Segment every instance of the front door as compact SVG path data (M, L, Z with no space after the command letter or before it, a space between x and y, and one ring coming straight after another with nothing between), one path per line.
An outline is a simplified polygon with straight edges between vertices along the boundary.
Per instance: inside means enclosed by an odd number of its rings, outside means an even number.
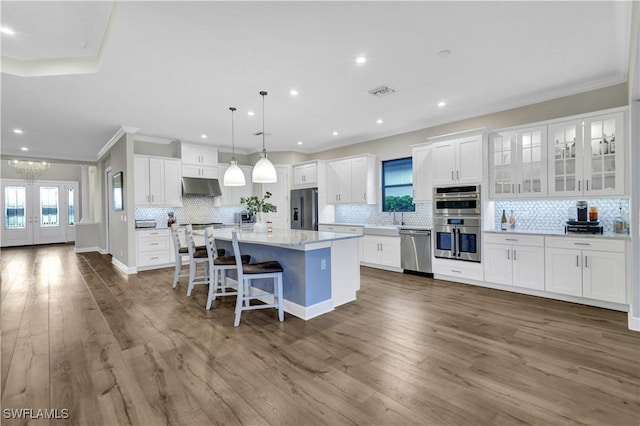
M1 243L3 247L12 246L66 242L73 239L73 235L68 231L73 229L75 218L75 209L77 194L76 185L53 182L36 182L32 185L28 185L22 181L11 181L7 180L2 182L2 194L1 205L3 213Z

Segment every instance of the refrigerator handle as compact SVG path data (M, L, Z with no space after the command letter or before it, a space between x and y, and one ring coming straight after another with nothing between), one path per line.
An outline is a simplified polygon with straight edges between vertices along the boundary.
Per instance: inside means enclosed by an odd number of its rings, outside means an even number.
M301 196L300 199L300 229L305 229L304 219L305 215L304 208L304 197Z
M316 189L312 191L312 206L311 204L312 217L311 230L313 230L317 231L318 229L318 193L317 189Z

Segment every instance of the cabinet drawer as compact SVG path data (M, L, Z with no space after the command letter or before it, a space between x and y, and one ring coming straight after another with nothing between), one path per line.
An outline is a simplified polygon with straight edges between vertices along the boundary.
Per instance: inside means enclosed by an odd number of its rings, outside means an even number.
M435 258L433 261L433 273L437 275L445 275L453 278L454 282L456 277L481 281L484 280L484 274L483 265L480 263L468 262Z
M625 241L591 238L579 238L557 237L545 237L545 243L546 247L571 249L592 250L615 252L625 252Z
M148 238L140 239L138 243L138 251L141 252L153 251L162 250L166 250L170 248L169 242L168 238L164 237L156 237L154 238Z
M169 251L163 250L165 251L158 251L138 252L137 257L138 262L138 266L141 267L152 265L163 264L171 262L171 257Z
M503 244L516 245L537 246L542 247L544 246L544 236L540 235L532 235L512 234L506 235L491 233L483 233L484 242L489 243Z
M363 234L363 227L356 226L338 225L319 225L318 228L319 231L329 232L348 233Z

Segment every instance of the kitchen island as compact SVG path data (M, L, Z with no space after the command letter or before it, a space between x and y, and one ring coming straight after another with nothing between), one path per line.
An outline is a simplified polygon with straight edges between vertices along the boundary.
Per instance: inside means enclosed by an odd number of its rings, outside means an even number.
M354 234L300 230L276 230L271 233L256 233L242 229L237 231L240 250L243 255L251 255L251 263L273 260L280 262L284 268L283 279L284 310L288 313L306 320L331 311L337 306L355 300L357 291L360 287L360 276L358 240L362 235ZM217 248L224 248L230 256L233 252L231 244L232 229L214 229ZM204 231L194 231L195 239L203 239ZM271 287L271 282L267 279L263 285ZM259 281L256 286L262 286ZM202 240L195 243L201 244Z

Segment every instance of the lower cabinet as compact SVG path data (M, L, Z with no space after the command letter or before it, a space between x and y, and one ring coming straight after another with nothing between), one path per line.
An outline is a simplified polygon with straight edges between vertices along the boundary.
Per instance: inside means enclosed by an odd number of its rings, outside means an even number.
M625 241L597 241L582 239L558 238L547 238L545 257L546 267L546 291L551 292L617 303L626 303Z
M344 225L322 224L318 224L318 232L333 232L342 233L363 234L363 227L355 225ZM358 242L359 260L361 263L363 260L363 238L358 238Z
M375 266L378 265L383 267L400 268L401 266L400 251L400 236L396 237L369 235L364 235L362 262Z
M151 269L168 265L175 261L175 255L171 240L170 229L153 229L151 230L142 230L136 231L136 240L137 266L138 270Z
M545 282L544 265L545 259L544 236L506 236L495 234L484 234L485 281L498 284L511 285L519 287L541 290L545 290Z

